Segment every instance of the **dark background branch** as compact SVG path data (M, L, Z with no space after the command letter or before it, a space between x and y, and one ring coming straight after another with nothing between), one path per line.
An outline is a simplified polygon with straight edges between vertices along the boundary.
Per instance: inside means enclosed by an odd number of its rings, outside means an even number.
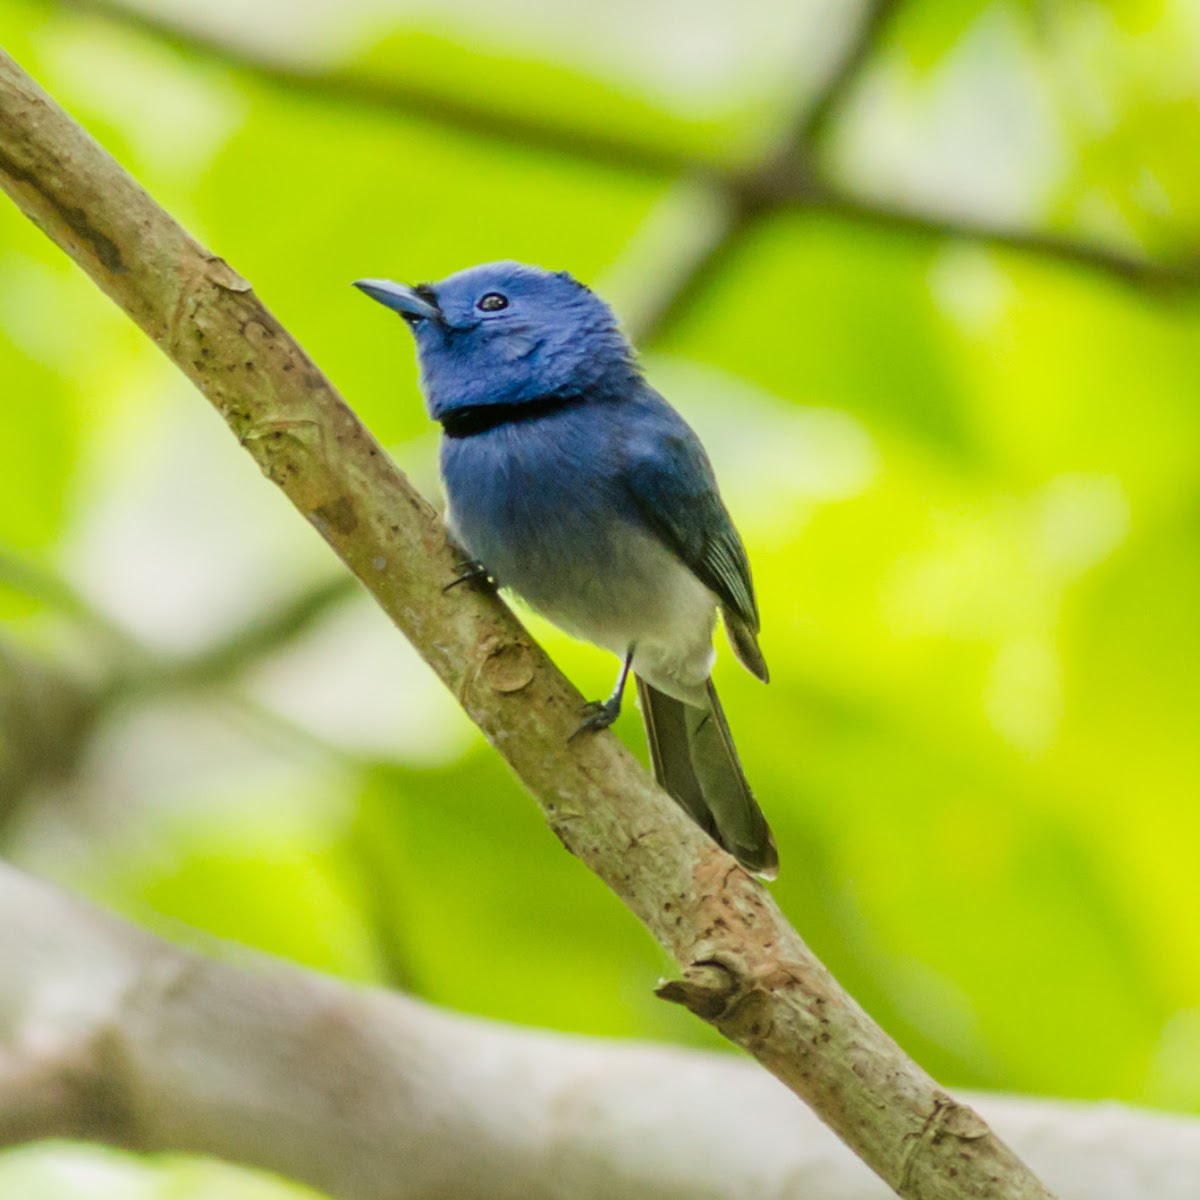
M352 68L318 68L280 58L269 58L222 38L114 0L54 0L60 7L118 22L194 58L233 67L275 86L326 100L416 118L476 136L526 146L638 174L696 181L719 192L730 216L721 232L694 252L692 260L676 272L674 291L656 298L655 308L642 313L637 332L644 343L664 335L687 314L760 223L781 212L818 212L860 224L931 240L965 241L1028 254L1104 275L1118 282L1161 295L1200 284L1200 259L1194 256L1161 261L1114 246L1042 230L998 226L963 216L905 207L888 200L854 194L822 171L818 150L902 7L902 0L867 0L839 58L815 96L801 106L775 146L761 162L741 165L709 159L660 144L527 117L499 107L485 106L392 76L379 78Z

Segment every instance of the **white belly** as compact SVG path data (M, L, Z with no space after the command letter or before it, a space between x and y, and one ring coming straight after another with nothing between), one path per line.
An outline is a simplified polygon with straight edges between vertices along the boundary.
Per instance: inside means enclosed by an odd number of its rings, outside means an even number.
M570 633L608 649L621 658L633 647L633 670L655 688L686 703L706 705L704 686L714 663L713 635L717 609L716 598L677 558L652 536L631 529L613 554L613 560L570 594L560 592L552 601L533 595L525 596L537 610Z

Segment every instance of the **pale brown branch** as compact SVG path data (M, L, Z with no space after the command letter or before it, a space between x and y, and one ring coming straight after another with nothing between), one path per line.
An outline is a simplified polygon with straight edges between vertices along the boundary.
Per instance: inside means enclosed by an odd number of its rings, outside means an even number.
M197 244L9 58L0 55L0 183L16 203L126 311L210 400L242 445L373 594L528 787L557 836L624 901L684 970L685 985L708 965L720 969L720 986L705 989L703 1016L796 1092L891 1187L920 1200L1048 1200L1049 1192L971 1110L948 1097L841 989L790 926L767 892L681 813L610 733L569 742L582 700L498 599L465 588L443 591L456 563L440 522L300 348L232 268Z

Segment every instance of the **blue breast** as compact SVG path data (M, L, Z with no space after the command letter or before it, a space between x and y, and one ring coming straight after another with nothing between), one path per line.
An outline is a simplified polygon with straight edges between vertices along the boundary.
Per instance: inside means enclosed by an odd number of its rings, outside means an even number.
M443 441L441 462L454 534L471 556L482 562L502 585L513 588L536 607L547 609L602 571L611 560L623 532L635 518L619 475L625 435L618 404L569 407L532 421L499 426L474 436Z

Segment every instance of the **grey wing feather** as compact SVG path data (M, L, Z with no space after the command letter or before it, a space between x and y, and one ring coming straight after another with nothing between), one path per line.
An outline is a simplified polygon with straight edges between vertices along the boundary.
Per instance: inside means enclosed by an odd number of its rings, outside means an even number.
M694 821L749 870L772 880L778 871L778 856L772 834L745 778L724 714L711 681L707 684L707 707L692 707L662 693L638 677L637 683L656 779Z
M635 677L655 778L703 830L715 838L716 827L699 779L691 762L687 724L686 706L656 690L639 677Z
M685 425L682 430L659 437L651 452L636 459L629 465L628 480L631 497L641 519L720 600L730 640L743 664L765 682L768 672L756 640L760 624L748 560L743 544L720 497L710 464L698 440Z

